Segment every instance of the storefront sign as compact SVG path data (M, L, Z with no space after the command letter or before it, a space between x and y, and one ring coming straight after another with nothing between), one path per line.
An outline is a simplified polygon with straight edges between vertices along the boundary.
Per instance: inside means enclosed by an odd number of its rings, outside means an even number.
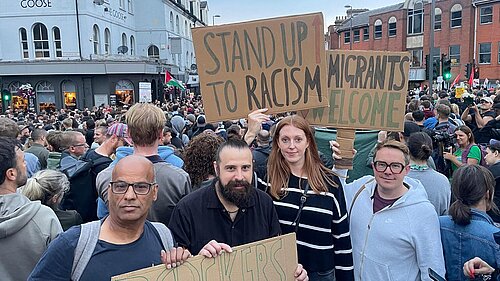
M20 2L20 6L24 9L31 8L51 8L52 6L51 0L21 0Z

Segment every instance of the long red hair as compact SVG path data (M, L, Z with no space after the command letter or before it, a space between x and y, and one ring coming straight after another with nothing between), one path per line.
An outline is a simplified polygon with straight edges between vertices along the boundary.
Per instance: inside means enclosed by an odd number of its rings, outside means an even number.
M317 193L323 192L327 192L329 185L337 187L333 179L336 175L333 171L325 167L320 159L312 129L307 121L299 115L293 115L283 118L277 125L273 139L272 150L268 160L268 180L270 184L269 192L271 196L277 199L281 197L288 187L291 170L286 160L281 153L279 146L279 138L281 129L286 125L290 125L303 131L309 144L305 151L305 160L302 169L302 174L307 177L310 188Z

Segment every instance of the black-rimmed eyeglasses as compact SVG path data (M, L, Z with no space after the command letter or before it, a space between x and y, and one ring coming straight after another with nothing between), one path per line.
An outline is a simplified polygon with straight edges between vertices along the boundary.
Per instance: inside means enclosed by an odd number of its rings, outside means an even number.
M390 171L394 174L400 174L404 170L405 166L404 164L397 162L388 163L383 161L377 161L373 162L374 169L378 172L385 172L389 166Z
M146 195L150 192L151 188L155 183L139 182L133 183L129 183L122 181L114 181L110 182L112 192L116 194L125 194L128 190L129 187L132 186L134 192L138 195Z

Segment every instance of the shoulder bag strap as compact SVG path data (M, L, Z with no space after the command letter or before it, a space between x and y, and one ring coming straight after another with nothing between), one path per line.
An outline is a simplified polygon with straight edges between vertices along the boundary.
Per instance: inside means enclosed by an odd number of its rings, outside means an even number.
M75 251L74 256L73 263L72 267L71 280L78 281L83 273L87 265L90 260L94 250L99 238L100 228L101 222L98 220L81 225L81 231Z
M370 183L370 182L374 181L374 178L368 181L369 182L364 183L356 193L354 197L350 207L349 212L348 214L351 215L353 207L357 199L362 191L366 188L366 184Z
M151 222L151 223L155 228L159 235L163 246L165 251L168 251L174 247L174 240L172 236L171 232L164 224L156 222Z

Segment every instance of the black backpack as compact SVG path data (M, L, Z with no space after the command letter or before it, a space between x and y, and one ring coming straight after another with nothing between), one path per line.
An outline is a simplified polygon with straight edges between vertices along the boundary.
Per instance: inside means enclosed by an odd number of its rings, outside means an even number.
M95 180L97 176L96 168L102 165L109 166L112 161L110 158L102 157L94 160L82 158L85 160L78 160L70 156L68 156L61 159L60 168L58 169L68 177L70 183L70 187L69 191L65 193L60 205L61 210L76 210L81 216L84 222L89 222L97 219L97 199L98 197Z

